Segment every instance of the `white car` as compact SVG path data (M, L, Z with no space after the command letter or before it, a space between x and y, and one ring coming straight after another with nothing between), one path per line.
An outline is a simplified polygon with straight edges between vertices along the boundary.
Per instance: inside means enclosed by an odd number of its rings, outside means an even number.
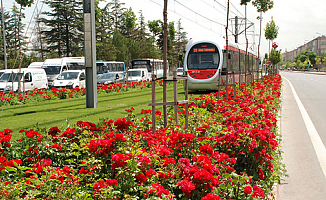
M68 71L63 71L53 82L53 83L52 87L61 88L59 87L74 88L78 88L85 87L85 77L86 79L85 71L83 70L66 70Z
M184 69L182 68L177 68L177 76L183 76L184 72Z

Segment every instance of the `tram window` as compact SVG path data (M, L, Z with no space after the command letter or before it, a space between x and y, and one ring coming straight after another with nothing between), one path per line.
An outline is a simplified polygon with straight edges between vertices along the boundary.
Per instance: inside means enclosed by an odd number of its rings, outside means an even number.
M211 54L204 54L206 55L202 55L201 58L201 62L213 62L213 55Z

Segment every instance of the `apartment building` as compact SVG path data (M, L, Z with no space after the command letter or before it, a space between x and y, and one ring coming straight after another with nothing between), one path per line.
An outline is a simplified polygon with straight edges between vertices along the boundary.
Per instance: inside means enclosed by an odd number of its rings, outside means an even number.
M286 62L288 61L292 62L294 61L296 56L307 49L308 47L309 51L313 51L320 57L322 52L326 53L326 36L322 35L322 36L317 37L310 41L289 52L286 49L284 53L282 53L283 60Z

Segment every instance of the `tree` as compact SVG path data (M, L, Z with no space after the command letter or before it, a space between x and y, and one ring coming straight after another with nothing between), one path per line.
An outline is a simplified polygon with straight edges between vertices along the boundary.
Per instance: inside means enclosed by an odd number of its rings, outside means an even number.
M317 70L319 71L320 67L321 63L322 65L321 58L317 56L315 59L315 62L317 66Z
M305 67L305 68L309 68L312 67L311 61L310 61L308 57L303 63Z
M15 0L20 6L19 14L18 27L17 25L18 29L18 32L20 32L20 29L23 28L20 24L22 20L22 11L25 7L29 7L33 4L34 0ZM22 43L21 45L22 40L19 39L18 41L19 51L19 69L21 66L21 51L22 49L21 50ZM20 93L20 83L18 86L18 90Z
M269 39L269 46L270 46L270 42L277 38L279 28L280 27L276 26L275 22L272 17L271 21L266 24L265 33L265 37L268 41ZM268 48L270 49L270 47Z
M2 23L1 23L0 40L0 69L4 69L5 68L5 64L4 59L5 59L4 54L4 47L3 34L3 30ZM2 16L4 17L4 21L8 22L10 18L10 14L9 11L5 11L5 9L3 9L3 16L1 10L0 11L0 21L2 21ZM5 32L5 36L8 37L9 28L7 23L4 24ZM6 44L6 50L7 52L8 45L7 41ZM7 37L6 40L8 39Z
M270 56L269 54L269 59L271 62L273 66L274 66L280 62L281 60L281 50L277 50L273 48L271 51Z
M167 58L169 62L169 67L174 66L177 62L177 53L174 52L175 33L174 22L169 22L167 25ZM162 25L161 31L158 36L157 42L158 44L159 49L163 51L163 46L164 40L163 27ZM163 23L162 24L163 26Z
M151 21L148 21L148 27L153 36L152 35L153 47L153 53L152 57L154 58L158 58L159 54L157 50L158 44L157 46L158 42L157 38L158 34L162 31L163 22L160 20L155 20Z
M188 41L186 36L187 34L184 30L184 29L181 24L181 19L179 19L177 24L176 35L175 50L178 54L179 55L184 55L181 57L184 57L185 45L186 45ZM181 64L183 61L182 59Z
M113 22L111 14L109 8L110 10L110 4L106 4L103 8L99 8L97 3L95 7L96 9L96 13L95 18L96 16L96 56L97 60L103 60L105 61L116 60L116 49L112 42L113 34Z
M46 26L41 32L42 37L48 45L48 52L52 51L57 52L60 57L65 56L79 56L83 55L83 14L82 1L76 0L45 0L44 2L53 11L48 11L41 13L47 16L38 20Z
M22 19L25 17L24 13L20 13L18 8L16 4L14 4L10 12L4 12L4 17L6 21L5 25L6 33L6 43L7 63L10 68L16 67L14 68L18 68L20 62L18 58L19 58L20 53L22 57L24 57L23 53L27 51L27 49L25 40L26 38L23 34L23 30L25 26L26 25L22 23ZM23 66L25 66L23 60L22 62ZM1 37L2 35L2 30L1 32ZM3 40L2 43L0 44L3 44Z
M248 49L248 45L247 30L247 3L248 3L252 0L241 0L240 5L245 5L245 33L246 49L245 63L244 67L245 65L245 71L249 70L248 69L247 67L249 67L246 65L250 64L248 62L248 55L247 57ZM247 72L245 75L245 82L247 82Z
M124 18L123 12L124 12L126 8L122 8L122 5L126 4L124 3L120 3L120 1L118 0L111 0L113 1L108 4L111 5L111 9L112 11L111 13L115 31L118 30L120 31L122 27L122 24L119 22L122 22Z
M261 37L262 21L262 13L264 13L270 9L273 8L274 3L273 2L272 0L256 0L252 1L252 4L257 8L257 12L260 12L260 16L258 17L260 21L260 29L259 36L258 53L259 58L260 56L260 49Z
M116 60L118 61L122 61L126 63L128 66L129 61L128 54L128 39L123 36L119 31L115 31L113 35L113 40L112 42L116 49Z
M306 50L302 52L295 57L295 59L296 63L299 59L300 61L300 62L304 63L308 58L313 66L314 65L316 64L316 58L318 57L316 53L312 51L309 51L307 48Z
M138 23L135 25L137 26L135 32L136 30L134 41L135 39L135 44L137 47L137 51L134 51L132 55L131 54L132 59L137 58L151 58L153 55L153 41L151 37L150 38L150 33L147 32L147 24L143 15L142 10L140 10L139 13Z

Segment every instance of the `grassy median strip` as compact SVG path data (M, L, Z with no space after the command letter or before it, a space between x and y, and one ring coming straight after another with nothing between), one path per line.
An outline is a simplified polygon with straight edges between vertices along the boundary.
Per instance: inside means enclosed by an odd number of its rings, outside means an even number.
M84 96L80 98L72 99L51 100L43 102L29 103L24 105L4 106L0 121L0 130L8 128L14 131L13 136L17 135L19 130L23 129L38 128L49 128L53 126L58 126L60 129L74 124L78 121L89 121L94 123L98 123L100 119L106 118L111 119L115 119L123 117L126 115L125 109L133 107L136 108L134 112L136 115L140 114L141 109L148 109L152 108L147 104L151 102L152 93L150 88L143 88L143 89L114 93L98 94L98 108L95 109L91 108L86 108L86 97ZM168 85L167 92L168 101L173 101L173 85ZM157 87L156 94L156 102L162 102L162 87ZM182 84L178 84L178 99L184 99L184 90ZM161 110L161 107L156 108Z

